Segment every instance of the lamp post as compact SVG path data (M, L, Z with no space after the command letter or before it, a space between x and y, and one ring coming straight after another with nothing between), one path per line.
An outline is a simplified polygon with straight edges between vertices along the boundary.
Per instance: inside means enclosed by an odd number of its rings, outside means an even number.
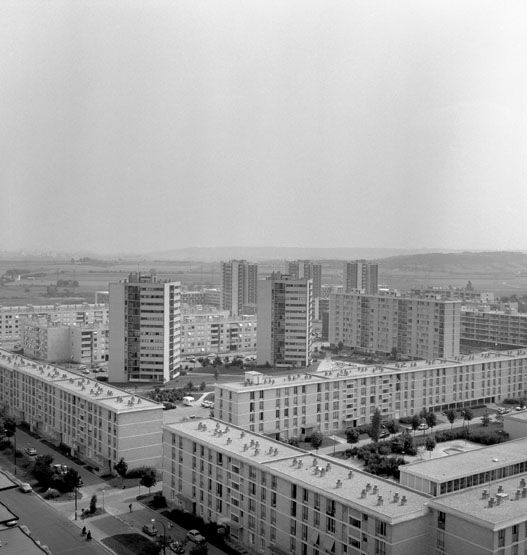
M167 545L166 536L166 529L165 524L161 521L156 521L156 519L152 518L151 521L152 523L156 523L156 522L162 525L163 527L163 555L166 555L166 543Z
M74 490L75 508L75 512L74 517L75 521L76 521L78 517L77 506L78 490L78 486L76 483Z
M103 501L103 505L102 507L104 512L105 508L105 489L102 489Z
M17 449L16 440L16 425L13 430L14 446L14 453L13 451L14 457L14 475L16 475L16 453Z

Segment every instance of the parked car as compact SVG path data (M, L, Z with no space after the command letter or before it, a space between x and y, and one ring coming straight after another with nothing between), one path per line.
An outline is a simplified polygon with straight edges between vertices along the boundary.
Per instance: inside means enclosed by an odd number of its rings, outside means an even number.
M21 483L19 486L20 491L21 491L24 493L30 493L32 490L32 488L30 484L28 483Z
M421 423L418 427L417 429L421 431L427 430L428 429L428 425L425 423Z
M143 532L148 535L153 537L157 535L157 530L153 523L148 523L150 524L145 524L142 529Z
M53 468L54 472L58 474L66 474L68 470L68 469L67 465L55 464L54 463Z
M202 536L200 532L195 529L193 529L187 532L187 539L197 544L202 543L206 541L204 536Z
M390 434L390 432L386 429L381 429L379 434L379 438L384 438L389 436Z
M205 408L212 408L214 407L214 403L212 401L208 401L206 400L202 402L201 406Z
M29 446L24 449L25 453L29 456L36 456L37 454L37 452L35 448L33 447L29 447Z
M18 523L18 519L13 519L6 522L5 521L5 526L12 527L16 526Z
M169 548L170 550L178 555L181 555L185 553L185 548L183 544L181 542L177 541L173 541L169 543Z

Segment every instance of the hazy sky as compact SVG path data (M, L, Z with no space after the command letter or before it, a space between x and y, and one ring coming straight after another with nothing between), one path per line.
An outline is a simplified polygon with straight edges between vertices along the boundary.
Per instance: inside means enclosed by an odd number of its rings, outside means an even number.
M0 250L26 248L61 250L154 251L180 247L230 245L329 247L333 246L527 249L527 74L527 5L526 1L346 1L158 0L144 1L2 0L0 44Z

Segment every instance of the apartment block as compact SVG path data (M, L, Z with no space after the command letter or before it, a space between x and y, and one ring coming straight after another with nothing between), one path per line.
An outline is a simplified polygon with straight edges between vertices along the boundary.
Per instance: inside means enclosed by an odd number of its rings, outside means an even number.
M32 358L48 362L72 362L93 365L108 360L108 325L96 324L67 325L55 322L50 322L44 318L26 317L20 321L21 337L21 345L25 355Z
M207 355L211 353L222 355L229 354L233 355L238 354L256 354L257 324L256 316L242 316L234 317L230 316L228 311L221 312L210 312L190 313L182 315L181 334L181 355Z
M490 486L493 482L527 472L527 439L523 438L478 449L454 454L444 457L404 465L400 469L400 484L411 489L434 497L482 485Z
M215 522L224 526L229 536L244 545L251 554L300 555L314 555L321 553L340 555L423 555L429 553L430 514L426 506L427 497L386 480L352 469L347 465L322 456L318 456L262 436L210 419L166 425L163 432L163 494L171 505L200 516L207 522Z
M357 260L355 261L345 263L343 281L345 292L350 292L356 290L361 290L368 294L377 294L378 290L378 264L369 262L365 260Z
M0 350L0 404L19 422L26 422L31 429L56 444L62 443L70 447L73 454L103 473L111 472L115 463L124 458L130 468L146 465L160 467L162 451L162 406L114 387L78 375L63 369L35 361Z
M109 380L115 382L141 381L145 382L167 382L180 365L180 344L181 322L180 299L180 282L159 282L154 274L130 274L128 280L110 284L110 323Z
M257 303L257 291L258 269L257 264L249 263L244 260L232 260L230 261L221 263L222 284L221 291L221 310L229 310L232 316L246 313L253 314Z
M259 280L258 288L257 364L262 365L268 364L275 366L306 367L311 363L313 305L312 280L304 279L297 279L277 273L265 280Z
M64 305L60 304L44 305L0 306L0 341L9 342L18 342L21 340L20 329L20 322L26 317L42 318L48 321L68 325L78 324L77 325L95 324L108 325L109 317L109 304L97 304L83 303L79 304Z
M492 310L484 308L480 309L466 307L462 307L460 315L461 331L461 341L463 345L487 348L515 348L527 346L527 313L509 312Z
M322 266L320 263L316 263L310 260L288 261L288 275L289 275L296 279L310 279L313 283L313 298L318 299L322 297Z
M246 372L243 381L215 385L215 416L224 421L251 431L272 435L281 439L309 436L315 428L326 434L369 423L374 410L379 407L384 420L417 414L424 408L439 411L484 403L500 402L506 398L527 398L527 350L504 352L492 352L446 359L387 364L380 366L368 366L324 360L315 371L268 376L258 372Z
M329 338L330 344L337 345L342 342L344 346L371 353L379 352L388 354L395 351L399 354L417 358L429 359L434 358L453 357L459 355L461 302L448 300L428 298L404 297L391 294L369 295L358 292L335 294L330 295Z
M428 503L432 522L430 544L436 555L479 555L483 554L496 555L524 555L527 551L527 491L526 482L527 474L522 474L495 482L484 484L447 495L432 499Z

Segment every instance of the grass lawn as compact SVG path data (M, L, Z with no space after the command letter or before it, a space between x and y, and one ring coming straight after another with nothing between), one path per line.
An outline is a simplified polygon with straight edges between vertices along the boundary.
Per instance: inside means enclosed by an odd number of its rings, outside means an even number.
M149 540L142 535L133 533L134 534L120 534L108 537L102 540L103 544L111 549L118 555L158 555L160 550L158 545Z

